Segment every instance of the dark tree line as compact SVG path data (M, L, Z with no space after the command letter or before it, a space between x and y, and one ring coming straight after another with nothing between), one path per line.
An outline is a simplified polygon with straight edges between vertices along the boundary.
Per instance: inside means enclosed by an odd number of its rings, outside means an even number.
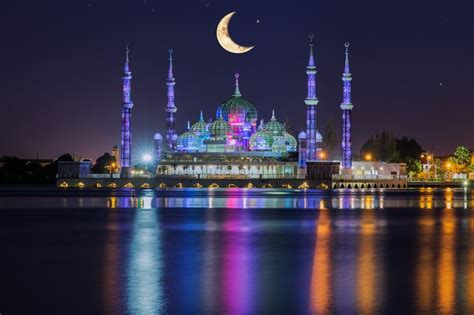
M400 138L396 138L391 132L384 131L376 134L372 136L362 145L360 152L362 159L365 156L370 155L373 160L397 163L407 163L408 171L418 172L421 167L419 160L422 153L424 151L420 144L414 139L409 139L408 137L404 136Z
M49 165L43 166L33 161L22 160L17 157L11 156L6 156L2 158L3 166L0 167L0 184L52 184L56 181L57 166L59 161L73 161L73 157L69 154L63 154Z

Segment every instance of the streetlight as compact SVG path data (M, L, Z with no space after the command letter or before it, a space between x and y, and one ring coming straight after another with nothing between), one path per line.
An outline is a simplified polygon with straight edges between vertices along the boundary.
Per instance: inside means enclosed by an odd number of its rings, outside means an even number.
M152 156L149 154L147 153L142 156L144 157L142 157L144 162L146 162L146 163L151 161L152 160Z
M326 158L326 153L323 151L322 150L319 154L319 156L321 160L325 160Z
M365 155L365 160L367 161L371 161L372 159L372 154L368 153L366 154Z
M142 157L143 160L145 164L145 168L148 172L148 165L151 160L152 162L152 155L148 153L145 153ZM144 172L140 173L143 174L143 173Z

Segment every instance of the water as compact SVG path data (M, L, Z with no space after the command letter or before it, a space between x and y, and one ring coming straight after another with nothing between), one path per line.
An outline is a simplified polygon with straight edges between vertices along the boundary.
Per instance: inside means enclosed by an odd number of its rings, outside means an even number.
M114 191L66 191L34 190L0 190L0 314L100 314L153 314L158 313L181 314L220 313L231 314L313 314L336 313L386 314L439 313L474 313L474 190L444 190L307 192L219 190L186 190L165 192L124 190Z

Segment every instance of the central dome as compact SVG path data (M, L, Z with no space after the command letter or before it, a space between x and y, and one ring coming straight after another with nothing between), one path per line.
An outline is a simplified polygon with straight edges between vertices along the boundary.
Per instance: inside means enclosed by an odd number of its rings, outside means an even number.
M236 74L236 84L235 91L232 97L223 103L221 108L224 119L228 121L231 125L238 124L243 124L248 118L254 127L256 126L257 118L257 111L254 105L242 97L239 88L238 74Z

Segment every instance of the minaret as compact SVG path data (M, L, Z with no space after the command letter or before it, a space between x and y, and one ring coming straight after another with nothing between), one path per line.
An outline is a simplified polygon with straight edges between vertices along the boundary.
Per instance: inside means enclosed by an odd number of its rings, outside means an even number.
M131 100L131 82L132 76L129 67L129 50L127 45L126 52L126 59L124 67L123 86L122 114L121 141L121 172L122 176L128 176L130 171L131 165L131 152L132 140L131 117L131 109L133 108L133 104Z
M308 37L310 37L310 52L309 61L306 72L307 76L307 97L305 103L307 106L307 125L306 129L307 139L307 160L317 160L316 133L316 106L319 101L316 95L316 74L317 72L314 59L313 50L313 41L314 35L312 34Z
M173 75L173 71L172 58L173 50L169 48L169 68L167 82L168 89L167 94L168 101L166 109L167 116L166 118L167 128L166 141L170 149L176 149L176 144L174 139L176 139L175 120L175 115L177 108L175 105L175 94L174 87L176 83Z
M344 72L342 77L343 85L343 100L341 105L343 122L342 141L342 169L351 169L352 165L352 159L351 136L351 113L353 106L351 100L351 86L352 76L350 72L349 63L349 45L350 45L347 41L345 44L346 49L345 54L345 65Z

